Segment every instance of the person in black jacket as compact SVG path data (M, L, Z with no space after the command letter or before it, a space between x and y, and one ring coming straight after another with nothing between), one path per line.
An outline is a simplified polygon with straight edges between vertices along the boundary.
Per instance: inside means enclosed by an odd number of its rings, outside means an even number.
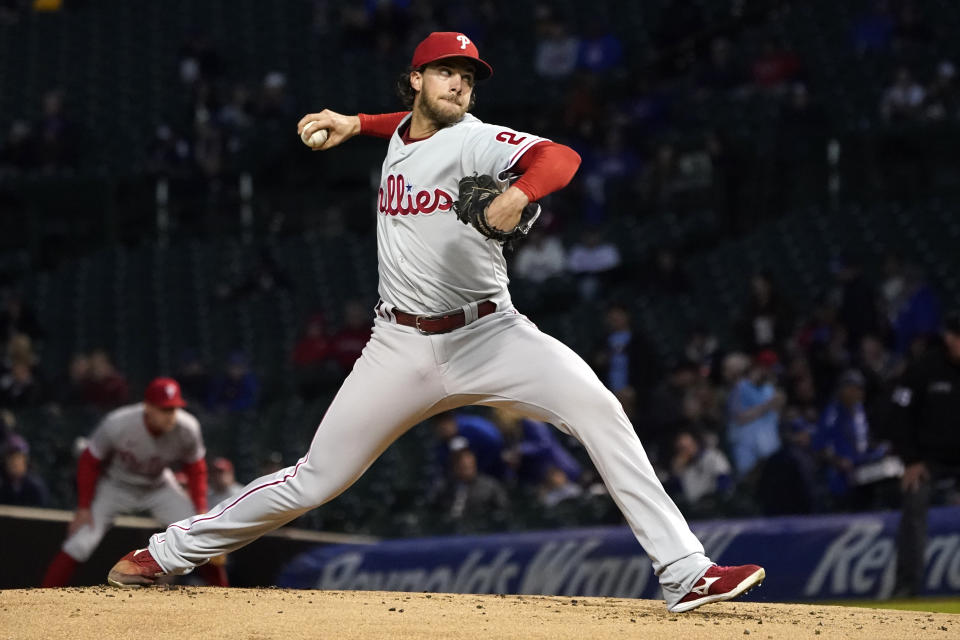
M598 376L611 391L617 393L629 386L642 397L655 385L661 374L660 364L654 350L639 330L633 326L630 312L626 306L618 302L613 302L607 306L605 318L607 332L594 354L593 365Z
M462 448L450 453L448 482L438 486L431 502L434 509L444 522L459 531L473 531L502 526L509 506L509 498L505 489L496 479L478 472L476 456L469 448Z
M947 477L960 477L960 311L953 311L944 318L943 349L935 349L907 368L892 394L890 435L906 467L901 482L903 497L902 515L898 535L898 552L896 596L916 595L921 587L924 570L928 509L930 505L935 481Z

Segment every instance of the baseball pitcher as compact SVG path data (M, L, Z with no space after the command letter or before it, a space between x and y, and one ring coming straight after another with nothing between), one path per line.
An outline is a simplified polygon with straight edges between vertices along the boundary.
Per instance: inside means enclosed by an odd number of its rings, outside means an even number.
M107 581L117 586L150 585L161 575L185 573L216 555L235 550L345 491L394 440L414 425L442 411L473 404L509 408L528 417L548 422L582 441L619 508L652 561L670 611L678 612L737 596L764 580L764 570L757 566L721 567L713 564L658 480L633 428L620 405L583 360L563 344L538 330L511 302L503 245L523 236L539 214L535 201L564 187L574 175L581 159L572 149L531 134L483 122L470 114L475 84L493 75L472 41L462 33L436 31L418 45L399 89L410 111L388 114L347 116L327 110L306 116L297 124L302 140L314 149L328 150L359 134L388 139L376 203L380 301L376 307L372 337L320 423L307 454L294 465L248 484L238 497L215 506L208 513L176 522L150 538L148 547L127 554L110 571Z

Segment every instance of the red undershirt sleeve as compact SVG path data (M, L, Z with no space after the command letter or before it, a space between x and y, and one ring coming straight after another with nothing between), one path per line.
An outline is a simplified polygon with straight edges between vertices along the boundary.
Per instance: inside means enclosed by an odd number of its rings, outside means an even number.
M571 147L548 141L544 141L536 144L523 154L513 167L513 171L523 174L512 186L519 188L532 203L566 186L574 176L581 162L580 156Z
M361 126L359 134L375 137L388 139L393 135L400 123L410 112L409 111L382 114L358 114Z
M95 493L97 481L101 472L102 461L94 456L88 448L81 455L78 461L77 472L77 500L79 509L89 509Z
M195 462L184 464L182 469L187 477L188 491L197 513L204 513L208 510L207 501L207 480L208 474L206 461L203 457Z

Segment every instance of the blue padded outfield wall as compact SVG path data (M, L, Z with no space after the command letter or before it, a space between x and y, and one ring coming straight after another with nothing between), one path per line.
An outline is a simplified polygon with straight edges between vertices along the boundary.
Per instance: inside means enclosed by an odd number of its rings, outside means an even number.
M281 587L345 590L383 590L476 593L496 593L659 598L659 588L649 560L626 526L462 537L441 537L388 541L363 547L347 545L324 547L300 555L284 568L277 581ZM710 557L723 564L757 563L766 567L767 581L746 597L751 600L768 601L887 597L893 589L896 554L895 539L899 513L883 513L713 521L692 524ZM960 594L960 507L931 508L924 592L930 594Z

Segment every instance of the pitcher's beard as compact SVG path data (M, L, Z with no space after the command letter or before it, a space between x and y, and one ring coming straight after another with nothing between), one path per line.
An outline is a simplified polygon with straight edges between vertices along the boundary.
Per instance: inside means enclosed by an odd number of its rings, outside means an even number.
M466 112L466 109L458 110L453 112L439 109L438 105L434 104L434 101L426 96L422 96L419 105L421 111L425 117L443 127L448 126L460 120ZM435 98L436 102L442 100L441 98ZM459 109L459 105L452 104Z

